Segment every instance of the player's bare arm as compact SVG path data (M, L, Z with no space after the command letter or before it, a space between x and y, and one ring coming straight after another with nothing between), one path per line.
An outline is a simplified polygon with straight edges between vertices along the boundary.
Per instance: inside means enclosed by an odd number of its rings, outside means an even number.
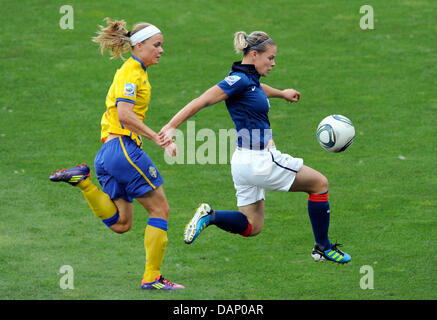
M263 90L269 98L282 98L286 100L291 103L293 102L297 102L300 100L300 96L301 96L300 92L294 89L289 88L291 89L280 90L272 87L263 83L262 82L261 86Z
M134 106L133 104L128 102L120 101L117 106L118 117L120 121L126 128L155 142L159 146L165 149L166 153L170 156L174 156L178 154L177 146L171 141L167 141L166 143L162 143L157 133L152 129L143 123L136 115L133 110Z
M161 139L161 143L165 145L167 143L172 140L174 134L174 130L179 127L182 123L191 117L203 108L209 106L216 104L228 98L227 94L219 87L216 85L205 91L202 95L201 95L190 102L182 109L163 127L159 133L159 138Z
M117 106L118 117L120 122L127 128L132 131L145 137L155 142L158 146L162 147L166 144L161 143L156 132L142 122L134 112L133 110L134 104L128 102L120 101Z

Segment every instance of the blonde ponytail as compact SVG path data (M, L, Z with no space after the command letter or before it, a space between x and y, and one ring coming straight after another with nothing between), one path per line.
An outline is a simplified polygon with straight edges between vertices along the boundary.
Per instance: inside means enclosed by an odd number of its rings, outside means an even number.
M254 50L258 51L259 53L266 52L267 46L272 45L276 45L274 41L270 38L268 34L262 31L254 31L248 35L243 31L239 31L234 34L234 47L236 52L239 53L243 52L243 55L246 55L249 51Z
M236 52L239 53L243 52L243 51L246 47L247 49L248 43L246 39L247 38L247 34L243 31L239 31L234 34L234 47Z
M92 41L99 44L101 53L103 55L105 50L109 51L111 56L110 59L113 59L118 57L123 60L127 60L123 57L123 54L129 51L131 47L127 29L126 28L126 23L124 20L116 21L112 21L109 17L105 18L108 27L100 26L99 25L100 31L95 32L99 35L92 38Z

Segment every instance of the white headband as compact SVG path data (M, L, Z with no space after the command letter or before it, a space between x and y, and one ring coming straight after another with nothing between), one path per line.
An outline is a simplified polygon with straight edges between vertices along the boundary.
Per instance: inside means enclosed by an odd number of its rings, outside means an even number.
M152 25L149 26L140 30L134 34L130 37L130 41L132 46L136 45L136 44L145 40L153 36L158 33L162 33L161 32L156 26Z

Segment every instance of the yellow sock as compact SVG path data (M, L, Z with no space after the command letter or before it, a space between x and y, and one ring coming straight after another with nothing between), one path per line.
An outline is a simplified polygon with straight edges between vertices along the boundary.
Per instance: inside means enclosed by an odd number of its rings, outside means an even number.
M150 218L147 226L145 230L145 237L144 242L146 253L146 260L145 271L143 277L143 283L152 282L160 275L160 270L164 257L168 241L167 234L167 221L163 219L155 218Z
M90 178L88 178L81 181L78 186L82 191L83 195L93 212L95 216L103 220L108 219L113 217L117 214L118 210L114 203L110 198L108 194L98 189L93 183Z

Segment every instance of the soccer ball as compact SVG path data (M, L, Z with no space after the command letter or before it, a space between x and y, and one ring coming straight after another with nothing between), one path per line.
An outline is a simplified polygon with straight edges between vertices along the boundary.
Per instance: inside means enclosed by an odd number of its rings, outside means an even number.
M323 119L320 123L317 128L317 139L322 148L330 152L342 152L346 150L353 142L355 134L355 130L353 125L351 121L346 117L341 115L330 115Z

